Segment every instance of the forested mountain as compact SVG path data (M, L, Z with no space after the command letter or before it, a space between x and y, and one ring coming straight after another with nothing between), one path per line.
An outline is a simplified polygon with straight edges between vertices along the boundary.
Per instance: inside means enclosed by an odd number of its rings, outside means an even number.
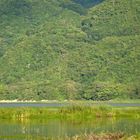
M1 0L0 3L0 100L9 99L28 100L73 99L102 100L108 100L117 98L126 99L140 99L140 16L140 0Z

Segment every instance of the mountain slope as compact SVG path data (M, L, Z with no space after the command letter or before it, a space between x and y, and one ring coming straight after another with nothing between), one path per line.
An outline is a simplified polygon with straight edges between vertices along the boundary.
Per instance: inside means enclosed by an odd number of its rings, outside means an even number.
M140 2L137 0L132 1L130 0L120 0L88 1L84 3L81 1L61 0L57 1L47 0L24 0L20 1L16 0L2 0L0 3L0 31L0 99L39 100L46 99L80 99L103 100L108 100L116 98L139 98L140 96L139 84L140 56L140 32L139 28L140 18L139 10ZM94 6L88 6L92 3Z

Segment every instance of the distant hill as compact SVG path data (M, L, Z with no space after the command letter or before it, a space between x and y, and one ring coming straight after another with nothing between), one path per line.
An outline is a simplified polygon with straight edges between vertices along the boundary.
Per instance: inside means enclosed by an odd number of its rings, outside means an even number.
M21 0L1 0L0 3L0 100L12 99L25 100L47 100L56 99L60 100L67 99L105 100L118 99L140 99L140 46L140 0L90 0L85 1L69 0Z

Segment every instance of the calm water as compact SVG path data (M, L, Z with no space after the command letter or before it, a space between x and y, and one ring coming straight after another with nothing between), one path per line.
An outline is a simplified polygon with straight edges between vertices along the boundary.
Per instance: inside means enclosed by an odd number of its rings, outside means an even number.
M6 120L0 120L0 140L44 140L49 137L50 138L54 138L54 139L58 137L73 136L79 134L90 133L113 132L123 132L129 135L140 133L140 121L137 119L134 120L130 119L123 119L125 118L121 119L115 120L111 119L98 119L90 121L74 121L54 120L12 120L14 121Z
M54 102L50 103L0 103L0 107L5 108L3 107L7 108L7 107L9 108L10 107L14 108L12 107L63 107L72 105L74 104L68 103L63 103ZM140 103L106 103L107 106L108 105L115 107L140 107ZM86 106L92 106L96 105L94 106L99 105L105 105L106 104L95 103L83 103L82 105L84 104Z

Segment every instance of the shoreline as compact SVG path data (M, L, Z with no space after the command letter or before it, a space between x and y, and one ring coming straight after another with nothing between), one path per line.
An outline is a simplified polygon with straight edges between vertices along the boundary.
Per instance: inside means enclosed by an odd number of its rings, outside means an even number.
M100 104L109 103L125 103L123 104L128 103L136 103L140 104L140 100L115 100L103 101L99 101L85 100L0 100L0 103L80 103L78 104L83 103L102 103Z
M33 100L19 100L21 101L17 100L0 100L0 103L49 103L58 102L56 103L61 102L67 102L65 101L51 100L39 100L41 101Z

